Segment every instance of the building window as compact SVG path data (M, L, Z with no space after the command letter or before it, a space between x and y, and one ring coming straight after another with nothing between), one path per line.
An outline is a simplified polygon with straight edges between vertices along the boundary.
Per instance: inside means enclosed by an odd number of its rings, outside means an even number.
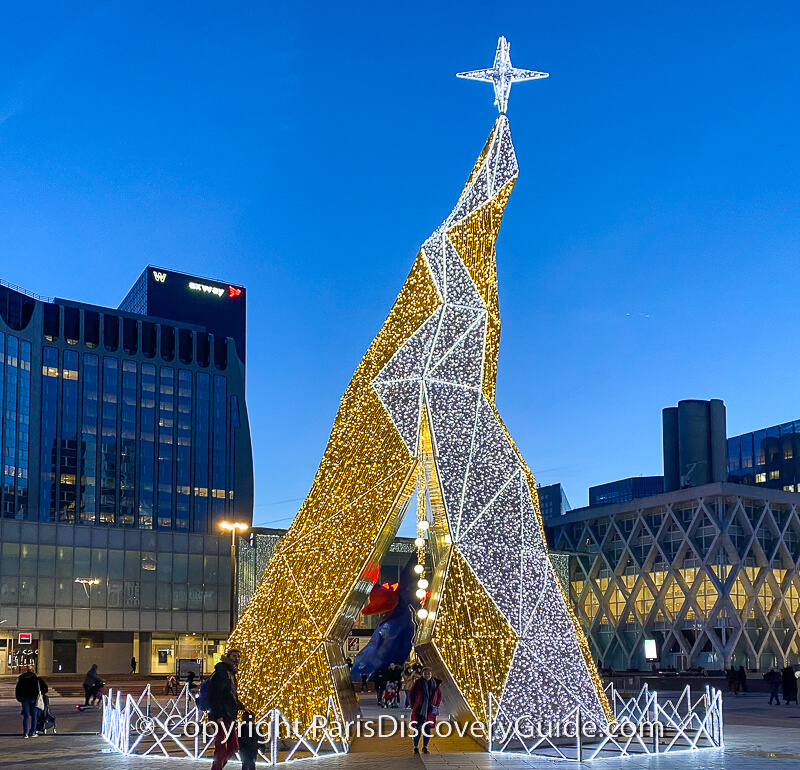
M175 529L180 530L188 530L190 525L191 477L191 456L192 406L192 372L181 369L178 374L177 431L176 470L176 514Z
M215 374L214 378L213 408L212 461L212 525L215 530L219 522L224 518L225 512L227 429L228 403L226 378Z
M120 495L119 508L119 523L124 526L133 526L135 522L135 492L137 391L137 362L125 360L122 365L121 418L119 484Z
M210 376L206 373L201 372L196 375L194 459L194 532L206 532L208 527L208 505L210 433Z
M175 379L174 369L170 367L160 367L159 408L158 472L158 491L157 495L158 529L172 529L173 524L172 515L174 423Z
M772 470L774 471L770 471L768 475L770 480L775 480L780 478L780 471L778 470Z
M99 376L98 357L93 354L84 354L81 435L81 479L80 518L83 523L94 524L97 520L97 453Z
M74 523L76 518L77 487L78 433L78 367L79 355L76 351L71 350L63 352L61 409L61 430L59 468L59 496L58 517L59 521Z
M156 373L154 364L143 363L141 367L140 413L139 456L139 528L152 529L154 525L154 477L155 455L156 393Z
M57 348L46 346L42 348L42 392L41 415L39 519L43 521L55 521L57 492L57 475L58 459L57 426L59 370L59 354Z
M115 524L117 479L117 414L118 362L116 358L104 357L103 362L101 423L100 479L100 523ZM105 316L107 322L111 317Z
M5 421L2 440L3 485L2 490L2 516L14 518L15 513L16 442L17 412L18 364L18 338L9 335L6 340L5 363L5 386L4 401Z
M19 415L17 451L17 495L16 514L18 518L28 518L28 485L30 438L30 395L31 373L31 343L22 340L20 347L19 376L20 391L19 396Z
M231 502L234 496L235 458L236 435L240 425L239 406L238 397L234 395L230 397L230 416L229 439L228 462L228 498ZM229 505L230 510L234 510L232 501Z
M767 479L766 474L767 473L756 473L755 476L755 481L757 484L760 483L765 483Z

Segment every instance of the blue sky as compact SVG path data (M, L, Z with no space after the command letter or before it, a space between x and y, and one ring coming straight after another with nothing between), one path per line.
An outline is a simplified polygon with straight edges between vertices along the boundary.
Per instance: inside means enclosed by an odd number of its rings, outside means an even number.
M499 34L508 36L515 65L551 72L550 79L514 86L509 113L521 171L497 244L503 335L496 402L540 483L563 482L573 506L587 502L587 486L631 475L661 473L660 409L684 398L724 398L730 435L800 417L800 358L795 352L800 329L795 293L800 277L800 6L793 2L656 3L226 3L43 3L32 2L2 9L0 28L0 277L37 292L116 306L147 262L248 286L249 295L248 387L256 469L256 523L287 524L312 482L341 394L385 317L423 240L449 212L496 117L489 85L456 80L456 71L490 66Z

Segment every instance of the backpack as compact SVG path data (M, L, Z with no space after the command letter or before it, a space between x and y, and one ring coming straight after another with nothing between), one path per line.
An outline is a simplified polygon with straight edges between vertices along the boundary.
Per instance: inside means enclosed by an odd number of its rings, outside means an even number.
M209 699L210 682L212 677L210 677L203 681L200 686L198 695L196 698L196 704L199 710L205 712L210 712L211 706Z

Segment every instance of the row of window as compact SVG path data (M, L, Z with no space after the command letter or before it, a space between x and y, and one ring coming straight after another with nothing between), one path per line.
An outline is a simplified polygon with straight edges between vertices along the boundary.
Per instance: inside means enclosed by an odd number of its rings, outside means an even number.
M45 303L43 307L43 322L45 339L52 342L62 337L69 345L76 345L82 341L89 349L97 349L101 343L106 351L115 352L121 348L127 355L136 355L140 350L144 357L152 359L158 356L167 363L176 359L185 366L196 361L201 367L208 367L213 362L216 369L223 370L227 368L228 354L226 338L182 328L78 308Z
M214 612L226 609L230 603L228 585L149 583L137 581L112 580L86 589L70 579L39 577L8 577L0 585L0 602L7 607L20 606L92 608L100 609L113 608Z
M733 475L753 469L776 463L794 460L791 467L800 466L800 422L792 422L733 437L728 439L728 473Z

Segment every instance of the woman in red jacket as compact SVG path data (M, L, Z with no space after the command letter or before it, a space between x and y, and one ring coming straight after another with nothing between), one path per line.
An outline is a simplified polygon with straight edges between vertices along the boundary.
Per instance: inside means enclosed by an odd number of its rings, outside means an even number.
M413 738L414 748L414 753L419 754L418 744L421 732L423 737L422 754L429 754L427 746L432 735L442 696L440 685L442 680L434 679L430 668L424 668L421 677L415 682L409 693L409 700L412 711L411 718L411 725L415 730Z

